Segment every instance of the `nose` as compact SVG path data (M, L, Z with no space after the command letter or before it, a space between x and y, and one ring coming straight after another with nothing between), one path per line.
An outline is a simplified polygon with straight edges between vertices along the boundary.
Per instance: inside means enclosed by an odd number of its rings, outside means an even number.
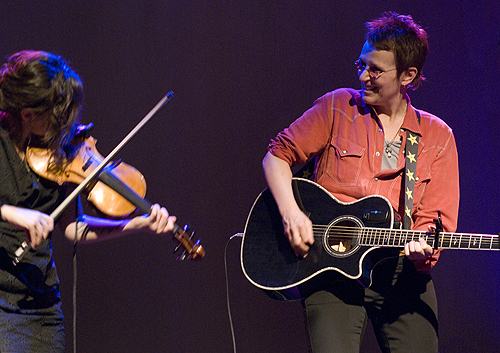
M370 76L366 68L364 68L362 72L358 75L358 78L360 82L366 82L370 80Z

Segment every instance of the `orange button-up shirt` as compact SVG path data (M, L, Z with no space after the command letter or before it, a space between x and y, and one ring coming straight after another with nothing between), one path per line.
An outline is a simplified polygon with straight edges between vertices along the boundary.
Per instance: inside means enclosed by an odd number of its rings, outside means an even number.
M381 195L387 198L401 218L404 218L404 198L401 193L402 180L405 163L404 150L406 142L405 129L419 135L419 141L416 176L412 214L412 229L427 231L440 209L444 231L455 232L457 225L459 201L459 179L457 150L452 130L440 118L419 109L421 119L419 123L415 109L409 104L399 134L403 138L398 157L397 170L381 170L384 141L384 133L382 125L374 109L363 102L359 91L351 89L338 89L323 96L315 101L313 106L274 139L267 149L274 155L286 161L292 166L305 163L312 157L317 157L313 180L323 186L342 202L351 202L369 195ZM433 256L424 261L416 261L415 266L422 271L428 271L438 260L441 251L435 251Z

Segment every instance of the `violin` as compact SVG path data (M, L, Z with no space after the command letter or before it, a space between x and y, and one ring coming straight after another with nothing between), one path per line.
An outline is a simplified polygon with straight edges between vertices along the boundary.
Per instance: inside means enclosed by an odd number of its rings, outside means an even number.
M137 209L149 215L152 204L144 198L146 191L146 182L144 176L135 168L119 160L108 164L86 188L87 199L101 212L113 218L120 218L128 216ZM42 178L61 184L68 183L79 184L88 177L103 160L102 156L96 149L97 140L90 135L93 124L78 127L72 144L77 146L77 154L71 161L63 163L63 168L59 169L51 167L52 157L51 153L48 149L33 147L28 147L26 153L26 159L32 170ZM188 225L182 228L174 223L173 236L179 243L174 252L182 248L183 252L176 258L179 260L190 259L198 260L204 257L205 251L198 241L193 244L194 231L191 231ZM24 250L29 244L24 245L18 249L20 254L24 254ZM20 259L16 251L16 258L14 262L18 263Z
M68 182L74 184L80 184L89 174L98 165L102 162L103 156L97 151L96 146L97 141L93 136L88 137L80 144L78 153L73 160L62 169L55 169L50 167L51 155L50 150L42 148L28 147L26 153L26 159L29 165L34 172L45 179L53 181L61 185ZM86 187L87 200L102 213L113 218L119 218L128 216L136 209L135 205L128 201L118 192L114 190L101 181L95 180ZM137 193L140 197L144 198L146 191L146 182L144 177L136 168L117 160L104 168L104 173L111 173L126 185Z

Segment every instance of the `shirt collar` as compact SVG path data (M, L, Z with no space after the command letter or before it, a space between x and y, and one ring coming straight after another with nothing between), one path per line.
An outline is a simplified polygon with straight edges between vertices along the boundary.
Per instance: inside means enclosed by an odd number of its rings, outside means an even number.
M407 130L408 130L421 136L422 136L422 131L421 133L419 118L418 118L416 109L411 105L411 101L408 95L407 96L407 101L408 106L406 115L401 126L402 129Z
M411 105L411 101L410 97L406 94L407 103L408 105L406 114L400 129L408 130L418 135L422 136L422 132L420 128L420 123L418 118L416 109ZM364 109L365 109L365 113L371 112L376 115L374 108L363 102L360 96L359 101Z

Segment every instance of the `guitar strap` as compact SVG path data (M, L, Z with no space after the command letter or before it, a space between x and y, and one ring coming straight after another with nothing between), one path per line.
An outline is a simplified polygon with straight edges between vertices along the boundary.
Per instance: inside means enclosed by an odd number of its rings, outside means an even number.
M405 206L403 225L404 229L411 229L411 214L413 206L413 198L416 174L417 158L418 152L419 136L408 130L406 131L405 162L404 178ZM420 124L420 115L419 111L415 110L416 112L419 124Z
M313 175L315 166L316 158L313 157L308 160L305 165L300 168L297 172L295 172L293 176L312 180Z

